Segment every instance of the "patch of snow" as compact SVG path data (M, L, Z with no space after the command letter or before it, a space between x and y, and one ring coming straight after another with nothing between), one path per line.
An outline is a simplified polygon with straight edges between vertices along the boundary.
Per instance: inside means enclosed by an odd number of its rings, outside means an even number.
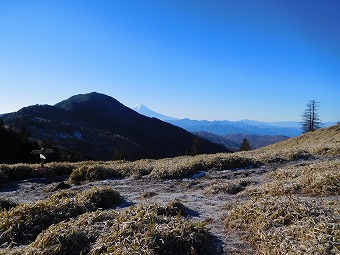
M193 175L192 177L185 179L183 180L191 180L198 179L204 177L207 173L207 171L201 171L198 173Z
M27 179L25 180L19 181L19 183L32 182L43 182L47 181L47 178L29 178L31 179Z
M125 179L123 178L109 178L111 179L107 179L100 181L103 183L111 183L112 181L123 180Z
M221 173L226 173L235 171L246 170L258 168L259 167L253 166L249 166L247 167L239 168L235 168L223 170L218 171Z

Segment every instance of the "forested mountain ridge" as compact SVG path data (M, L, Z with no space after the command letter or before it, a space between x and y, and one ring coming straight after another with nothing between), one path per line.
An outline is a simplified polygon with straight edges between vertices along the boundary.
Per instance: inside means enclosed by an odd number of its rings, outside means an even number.
M25 107L14 113L7 114L2 117L5 123L11 128L17 129L22 126L26 127L32 139L54 142L62 149L75 151L84 154L87 158L100 160L121 159L130 159L171 157L183 155L187 153L191 146L196 146L197 153L207 153L226 152L228 151L224 146L215 144L211 142L201 138L198 145L196 136L185 130L154 118L150 118L139 114L122 104L112 97L94 92L87 94L82 94L73 96L55 105L37 105Z
M17 163L15 162L31 163L36 162L30 153L32 150L40 148L38 144L28 140L27 135L23 127L20 132L16 132L10 129L6 129L1 118L0 120L0 163Z

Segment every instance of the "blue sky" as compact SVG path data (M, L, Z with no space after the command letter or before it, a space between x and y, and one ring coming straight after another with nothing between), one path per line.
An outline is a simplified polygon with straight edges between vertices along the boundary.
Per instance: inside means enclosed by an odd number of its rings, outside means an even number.
M340 0L162 0L123 0L99 0L95 1L77 0L0 0L0 113L15 111L25 106L36 104L54 104L73 95L95 91L107 94L129 107L142 103L157 112L179 118L218 120L232 120L251 119L261 121L298 121L308 101L314 99L320 102L320 114L323 121L340 121Z

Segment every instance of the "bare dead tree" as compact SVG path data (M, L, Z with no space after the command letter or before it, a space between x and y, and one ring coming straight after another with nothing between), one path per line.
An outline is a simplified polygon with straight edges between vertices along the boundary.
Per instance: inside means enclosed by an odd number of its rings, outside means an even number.
M313 131L322 127L322 122L321 122L319 114L318 109L320 106L319 102L318 102L315 100L311 100L307 103L307 107L301 116L302 118L301 124L301 128L303 132L304 133L308 132Z

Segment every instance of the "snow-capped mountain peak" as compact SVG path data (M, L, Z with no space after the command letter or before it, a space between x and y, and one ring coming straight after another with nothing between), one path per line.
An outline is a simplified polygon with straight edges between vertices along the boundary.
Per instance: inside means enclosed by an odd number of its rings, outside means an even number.
M163 121L172 120L176 120L176 118L175 118L161 114L160 114L149 109L149 108L142 104L139 104L134 107L133 106L133 111L134 110L140 114L150 117L153 117L159 119Z

